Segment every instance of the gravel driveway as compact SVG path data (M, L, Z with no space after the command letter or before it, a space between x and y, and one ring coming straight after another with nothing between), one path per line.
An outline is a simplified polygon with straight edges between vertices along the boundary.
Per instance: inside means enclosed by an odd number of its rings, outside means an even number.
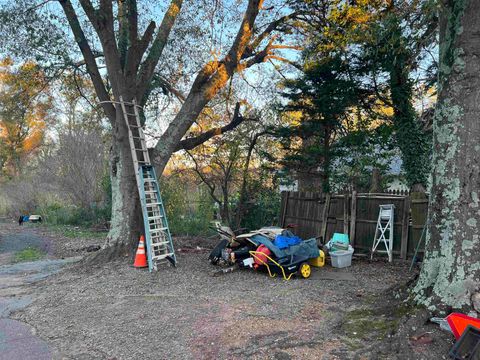
M405 265L400 264L387 266L383 263L354 262L352 267L347 269L335 269L328 267L315 270L310 279L293 279L288 281L247 270L241 270L218 277L212 277L213 267L206 262L206 254L181 254L178 268L162 268L157 274L132 268L128 263L122 261L91 269L81 267L60 273L38 286L36 291L39 295L34 303L15 317L34 326L40 336L49 342L57 358L82 359L343 359L353 358L360 350L357 341L354 345L347 334L338 331L349 312L359 308L364 300L380 295L388 286L408 278Z
M390 264L380 261L354 260L351 268L335 269L329 266L315 268L310 278L286 281L253 271L241 270L215 277L211 274L217 269L207 262L207 252L187 252L178 254L179 264L177 268L164 267L155 273L132 268L128 258L91 268L84 263L67 266L64 270L41 281L22 285L22 291L27 291L33 302L25 308L14 313L11 318L24 322L48 347L50 356L57 359L284 359L436 359L447 353L451 341L441 333L435 340L438 347L429 344L411 345L409 338L413 331L427 332L433 336L440 332L431 325L426 326L423 318L412 316L408 322L402 323L403 305L392 289L405 283L415 275L408 272L408 263L396 262ZM18 242L26 232L50 243L50 257L61 257L86 254L84 247L98 243L99 239L64 238L43 228L18 230L11 225L0 224L0 237L13 234ZM174 240L178 247L212 246L207 240L182 238ZM399 324L402 330L397 332Z

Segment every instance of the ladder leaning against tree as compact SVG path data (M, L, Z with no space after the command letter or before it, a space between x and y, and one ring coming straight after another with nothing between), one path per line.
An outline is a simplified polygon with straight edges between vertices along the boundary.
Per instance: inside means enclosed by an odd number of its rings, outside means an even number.
M144 225L149 271L158 270L157 266L163 262L168 262L175 266L177 261L169 228L165 210L161 195L157 178L154 167L151 163L147 148L145 135L140 120L139 110L140 106L136 103L135 99L131 102L125 102L121 96L119 102L114 103L120 105L128 130L128 135L138 190L140 198Z

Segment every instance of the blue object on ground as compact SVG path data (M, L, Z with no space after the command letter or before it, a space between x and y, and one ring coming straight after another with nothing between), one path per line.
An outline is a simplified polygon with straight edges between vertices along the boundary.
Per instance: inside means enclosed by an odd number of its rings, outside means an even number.
M281 249L273 243L270 239L265 236L259 234L251 237L250 240L257 245L263 244L273 253L276 258L283 258L287 256L293 255L298 256L302 256L308 259L318 257L318 248L316 239L314 238L302 241L295 245L290 246L284 249Z
M28 222L29 221L29 217L30 216L26 215L24 216L23 217L23 222Z
M279 248L281 249L285 249L291 246L299 244L302 240L297 236L292 236L292 237L281 235L277 235L274 240L274 244Z
M265 245L274 255L278 258L286 256L285 252L277 247L268 237L258 234L251 237L250 240L258 246L261 244Z
M330 251L343 250L347 250L349 245L349 238L347 234L339 233L334 233L331 240L326 244L327 249Z
M349 238L347 234L339 233L334 233L332 238L332 242L337 242L344 243L348 245L349 243Z

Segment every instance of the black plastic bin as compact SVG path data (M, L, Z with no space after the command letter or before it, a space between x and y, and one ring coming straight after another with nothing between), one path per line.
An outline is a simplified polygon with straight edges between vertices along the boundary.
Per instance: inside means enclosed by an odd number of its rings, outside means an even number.
M480 329L469 325L465 330L462 335L452 348L449 353L452 358L458 360L480 360Z

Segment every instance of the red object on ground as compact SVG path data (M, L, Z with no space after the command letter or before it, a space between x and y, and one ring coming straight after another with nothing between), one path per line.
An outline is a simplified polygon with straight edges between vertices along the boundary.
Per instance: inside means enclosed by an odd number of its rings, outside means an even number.
M254 258L254 268L258 268L260 266L264 265L268 260L266 256L270 256L271 255L271 251L264 245L262 243L257 249L257 254L254 255L256 255Z
M143 268L148 266L147 264L147 260L145 250L145 242L144 237L145 236L141 235L135 258L134 265L132 266L139 268Z
M480 319L475 318L459 313L452 313L446 317L446 319L457 341L461 336L469 324L476 328L480 329Z

